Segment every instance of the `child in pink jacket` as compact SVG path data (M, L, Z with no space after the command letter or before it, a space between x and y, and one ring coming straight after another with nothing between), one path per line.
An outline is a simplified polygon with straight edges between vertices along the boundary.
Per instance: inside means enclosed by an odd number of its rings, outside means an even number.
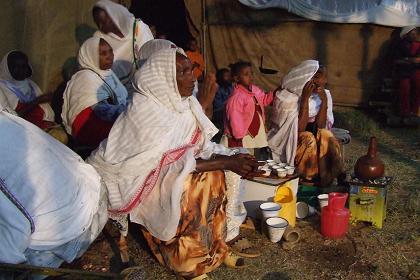
M268 147L265 125L265 109L273 100L273 91L266 93L261 89L252 83L253 79L252 68L249 62L240 61L230 66L231 73L235 83L233 90L226 104L226 115L224 129L224 135L222 141L227 147L243 147L248 149L254 155L254 149Z

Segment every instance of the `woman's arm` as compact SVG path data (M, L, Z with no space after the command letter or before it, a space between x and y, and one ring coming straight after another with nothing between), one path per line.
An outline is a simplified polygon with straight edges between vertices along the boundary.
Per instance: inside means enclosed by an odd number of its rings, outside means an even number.
M322 103L319 111L316 117L316 121L318 129L319 128L325 128L327 124L326 125L327 120L327 116L328 102L325 90L323 90L318 94L320 98Z
M305 131L309 118L309 98L315 88L315 86L312 80L310 80L310 81L306 83L303 89L301 98L300 103L298 121L298 132L302 132Z
M207 160L198 159L196 162L196 172L202 172L218 170L229 170L238 174L245 178L249 178L259 173L260 172L256 172L257 168L262 164L257 162L253 156L246 154L238 154L230 156L220 155L214 155L211 159Z

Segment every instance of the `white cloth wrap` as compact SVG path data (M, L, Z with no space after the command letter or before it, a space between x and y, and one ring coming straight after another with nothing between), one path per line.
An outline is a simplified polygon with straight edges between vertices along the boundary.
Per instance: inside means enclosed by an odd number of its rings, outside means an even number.
M72 125L77 115L85 109L110 98L116 103L126 105L128 96L127 90L122 84L112 70L101 70L99 64L99 46L100 38L91 37L84 42L79 51L78 58L79 64L82 69L75 73L67 84L63 97L62 117L64 126L67 132L72 136Z
M0 103L4 109L8 112L16 115L17 114L15 110L20 100L18 96L13 92L14 87L21 92L26 100L22 100L20 101L26 103L31 101L33 91L35 93L35 97L39 97L43 94L40 88L35 82L28 78L21 81L15 80L11 75L8 66L8 58L9 54L14 51L10 51L3 57L0 63ZM53 122L55 116L54 112L51 107L48 103L43 103L39 105L44 112L43 120Z
M300 98L305 85L315 74L319 70L319 65L318 61L312 60L306 60L297 66L291 69L283 79L282 84L282 90L277 92L274 99L271 120L272 126L267 135L269 146L273 153L273 159L293 165L297 147L298 137L298 122ZM314 94L309 98L309 118L313 117L317 115L320 108L321 102L318 96ZM327 97L327 123L333 124L334 120L332 109L332 99L329 91L325 90Z
M114 52L114 62L112 69L125 86L131 86L131 80L133 76L135 68L135 61L139 56L140 49L144 43L150 40L153 40L153 35L148 26L148 25L139 19L135 19L134 15L129 12L126 7L108 0L101 0L96 2L95 6L104 9L122 33L124 37L122 39L113 33L104 34L100 31L95 32L93 36L105 39L111 46ZM139 32L134 35L133 32L134 21L139 27Z
M78 238L88 230L92 231L90 242L100 233L107 219L106 208L100 208L101 179L93 167L85 163L78 155L32 124L20 118L1 110L0 115L0 129L2 133L0 140L0 156L2 160L0 167L0 176L4 181L8 191L25 209L33 221L34 225L34 231L31 235L29 221L22 214L2 193L0 197L0 226L1 235L0 242L0 262L10 262L15 263L23 261L25 248L39 251L51 250Z

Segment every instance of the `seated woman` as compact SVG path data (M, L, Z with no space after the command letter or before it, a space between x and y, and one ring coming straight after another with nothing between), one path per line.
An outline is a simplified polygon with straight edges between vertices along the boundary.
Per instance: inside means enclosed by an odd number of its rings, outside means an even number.
M321 186L328 186L336 176L343 175L343 162L341 156L339 143L330 131L334 121L332 110L332 101L330 92L325 87L327 80L325 68L319 66L318 60L307 60L293 68L289 72L283 79L281 91L276 93L271 120L272 126L268 134L268 142L273 154L273 158L296 166L297 170L303 179L307 181L316 181Z
M27 55L20 51L11 51L3 57L0 67L0 103L4 109L11 113L16 114L39 127L43 129L47 129L54 124L54 113L48 103L51 97L50 95L43 95L41 90L35 82L30 79L32 75L32 69L29 63Z
M82 255L99 234L107 221L107 202L106 189L101 183L101 178L92 166L87 164L78 156L65 146L51 138L32 124L16 116L5 111L0 103L0 156L1 160L0 173L0 263L25 264L37 266L58 267L64 261L69 263ZM4 279L6 272L2 270L0 278Z
M145 63L135 75L134 86L138 92L133 97L133 102L126 111L115 123L108 137L88 159L101 175L107 187L109 195L109 211L111 218L122 222L128 214L132 222L141 224L143 233L153 253L160 263L178 275L189 279L197 277L215 269L223 262L232 266L239 266L243 264L243 260L229 253L225 240L226 212L225 214L226 190L224 173L222 169L231 170L245 177L250 176L259 164L250 155L236 154L232 151L210 141L218 130L204 114L196 98L191 96L195 81L192 64L181 49L168 48L154 53Z
M126 109L128 96L126 88L123 86L111 69L114 57L112 47L103 39L93 37L84 42L79 51L78 60L81 68L72 78L68 83L63 96L64 100L62 114L63 123L68 133L73 137L77 144L93 147L97 147L101 141L106 138L114 122L120 114Z
M112 69L120 80L127 88L131 94L132 88L131 84L134 73L138 68L139 50L146 41L153 40L153 35L147 24L140 20L135 18L125 7L109 0L99 0L95 5L92 12L94 20L99 30L94 35L94 37L102 38L108 42L114 51L115 59Z

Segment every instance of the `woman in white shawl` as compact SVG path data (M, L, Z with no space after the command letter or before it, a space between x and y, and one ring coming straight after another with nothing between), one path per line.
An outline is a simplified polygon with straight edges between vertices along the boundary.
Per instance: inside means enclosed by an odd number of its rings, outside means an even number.
M131 83L135 70L139 67L138 62L140 49L145 42L153 39L153 35L147 24L140 20L135 18L134 15L129 12L126 7L108 0L100 0L95 5L92 12L94 20L97 25L99 30L93 36L104 39L110 44L114 51L115 58L115 62L112 69L120 80L129 90L131 95Z
M268 134L269 146L272 150L274 159L280 160L296 167L303 180L317 183L321 186L327 186L338 176L343 174L343 167L339 143L330 131L334 121L332 109L332 100L330 92L325 87L327 80L325 68L319 66L318 60L307 60L293 68L289 72L283 79L281 92L277 92L274 102L273 111L271 119L272 127Z
M53 124L54 120L54 113L48 103L51 99L51 95L43 95L41 90L35 82L30 79L32 75L32 69L29 63L27 55L20 51L11 51L4 56L0 64L0 103L4 109L11 113L16 114L42 128L47 128Z
M77 144L86 145L92 147L97 147L102 140L106 138L114 122L122 111L126 109L128 98L127 90L125 88L111 69L114 57L112 47L103 39L92 37L84 42L79 51L78 61L81 68L72 78L68 83L63 96L64 101L63 105L62 114L63 123L68 133L73 137Z
M101 183L101 178L92 166L85 163L80 157L65 146L52 138L30 123L6 111L0 103L0 156L1 160L0 171L0 263L27 264L36 266L57 267L64 261L69 263L82 255L99 234L107 221L107 196L105 187ZM2 270L0 277L5 276Z
M133 96L133 102L115 123L108 137L88 159L101 175L109 192L109 211L111 218L118 220L130 213L130 221L143 225L143 233L152 251L162 265L166 266L180 277L194 278L214 270L223 262L229 265L238 266L243 265L243 260L228 253L224 235L226 219L225 206L226 199L224 174L221 169L231 170L243 176L251 176L258 164L251 156L242 154L232 155L232 151L210 141L218 130L204 114L196 98L191 96L195 79L192 73L192 64L181 49L171 49L160 50L150 57L135 75L134 85L138 93Z

